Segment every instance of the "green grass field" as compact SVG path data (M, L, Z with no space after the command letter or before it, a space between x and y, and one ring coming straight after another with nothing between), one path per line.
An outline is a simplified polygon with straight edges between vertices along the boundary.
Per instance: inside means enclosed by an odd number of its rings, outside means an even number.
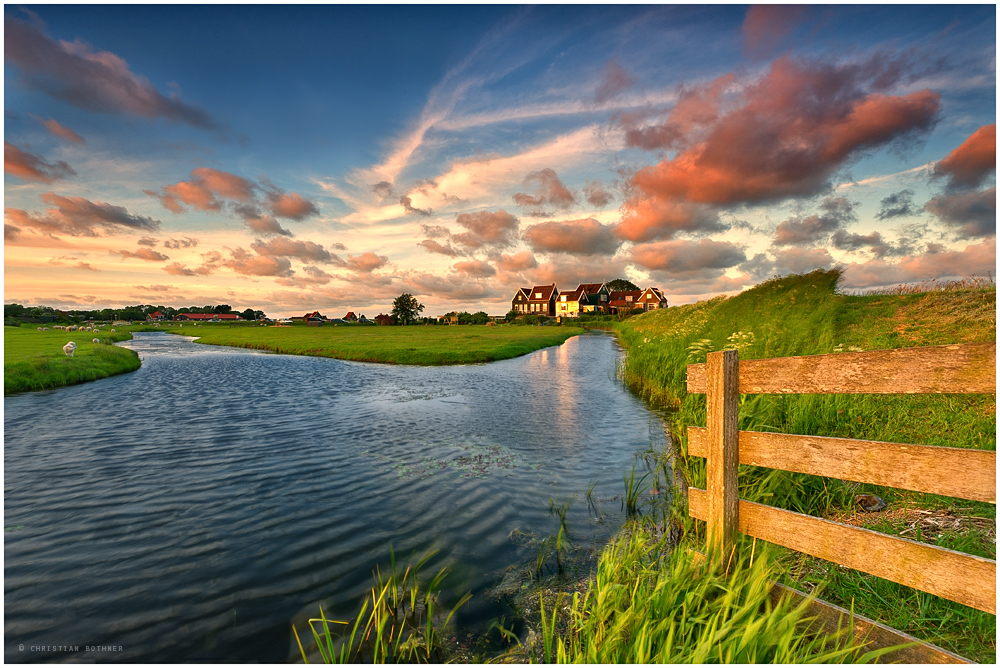
M396 327L347 325L314 327L299 325L281 327L237 326L209 323L199 328L169 328L171 332L199 337L198 343L268 350L285 354L319 356L358 361L416 365L440 365L482 363L517 357L542 348L561 344L567 339L585 330L575 327L539 326L526 327L474 325L460 326L418 326Z
M688 363L705 361L705 353L731 346L739 348L741 360L996 340L996 286L909 294L853 296L837 293L837 270L771 280L732 298L724 297L650 313L614 325L627 356L619 370L622 380L657 407L669 409L671 425L690 484L704 488L704 459L686 457L686 426L705 426L705 396L685 394L685 368ZM996 450L996 403L994 395L747 395L741 398L739 429ZM995 559L995 505L934 496L746 466L740 466L740 497L812 515L835 518L851 515L854 495L864 492L880 495L890 505L885 512L859 519L872 529L897 534L907 530L906 537ZM974 660L993 664L996 656L996 616L795 553L779 551L786 583L808 591L819 586L823 598L927 640ZM918 509L924 517L960 517L959 528L921 532L913 514Z
M139 369L139 356L133 351L108 344L131 338L131 334L123 331L110 332L110 328L102 329L99 334L82 331L69 332L62 330L38 331L36 326L24 325L20 327L4 326L4 394L49 389L98 379ZM72 358L65 355L61 347L72 340L79 345ZM101 343L92 343L93 338L99 338Z

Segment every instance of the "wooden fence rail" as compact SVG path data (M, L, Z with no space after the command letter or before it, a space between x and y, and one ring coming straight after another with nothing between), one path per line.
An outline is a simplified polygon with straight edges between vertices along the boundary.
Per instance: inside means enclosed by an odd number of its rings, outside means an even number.
M996 504L996 452L956 448L879 442L864 440L738 431L739 394L831 394L996 393L996 344L980 343L770 359L740 361L735 349L708 354L706 363L688 365L687 392L707 394L707 427L688 427L689 455L707 458L707 490L689 489L690 516L706 521L709 544L722 554L729 554L739 532L996 614L996 561L741 500L737 498L738 467L740 463Z

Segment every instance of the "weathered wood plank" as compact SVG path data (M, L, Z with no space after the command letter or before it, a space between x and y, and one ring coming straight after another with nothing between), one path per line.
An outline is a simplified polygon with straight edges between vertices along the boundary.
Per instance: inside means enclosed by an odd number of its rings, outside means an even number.
M814 598L809 604L807 616L816 618L810 628L819 629L828 634L853 625L853 637L865 641L867 650L880 649L910 643L918 644L895 650L880 657L878 663L927 664L966 664L972 662L965 658L885 625L830 603ZM794 589L775 583L770 593L772 602L776 605L780 597L785 596L790 597L796 605L808 598L805 594Z
M710 353L707 357L708 372L707 409L707 487L709 491L707 530L709 544L716 548L716 553L725 559L733 549L738 531L738 391L739 363L737 350Z
M996 561L990 560L797 513L741 500L739 504L739 531L754 537L914 588L996 615ZM689 488L689 508L692 518L706 520L708 508L708 496L705 491Z
M744 394L797 394L860 393L883 394L946 393L996 393L996 342L935 346L741 361L739 391ZM688 365L687 392L692 393L705 393L707 388L705 363Z
M739 431L739 463L796 472L996 504L996 452L972 449L902 444L875 441L744 431ZM700 427L688 427L688 452L690 456L708 457L708 429Z

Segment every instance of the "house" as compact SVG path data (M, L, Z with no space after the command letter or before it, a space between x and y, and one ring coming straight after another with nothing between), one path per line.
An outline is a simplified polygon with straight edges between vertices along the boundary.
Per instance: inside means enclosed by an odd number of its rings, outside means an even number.
M534 314L548 316L557 316L556 301L559 294L556 284L542 286L536 286L530 289L520 288L512 300L512 309L525 314Z
M354 312L348 312L343 318L344 321L349 322L356 322L358 321L358 317L356 316Z
M314 321L321 321L325 322L329 319L325 316L316 311L305 314L302 318L305 322Z
M630 311L635 308L639 307L638 301L644 292L640 290L634 291L610 291L609 296L608 304L612 313L618 313L622 310Z
M163 321L168 317L163 313L158 310L147 315L146 319L152 321Z
M395 325L395 320L392 316L380 313L375 319L378 325Z
M583 309L583 305L589 303L586 293L579 287L575 290L566 292L560 292L556 304L556 315L560 317L578 317Z
M581 283L577 289L583 291L586 296L586 302L581 302L581 310L586 313L607 311L610 297L610 292L605 283Z
M645 311L648 311L667 307L667 300L658 287L649 287L643 292L638 301Z
M199 313L182 313L175 316L173 321L211 321L215 322L224 321L243 321L242 317L237 314L229 313L209 313L205 314Z

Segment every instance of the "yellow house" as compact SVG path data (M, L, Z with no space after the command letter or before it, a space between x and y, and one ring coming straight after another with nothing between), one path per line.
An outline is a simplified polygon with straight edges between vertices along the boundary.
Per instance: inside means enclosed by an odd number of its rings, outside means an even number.
M586 292L578 286L577 290L560 292L556 304L556 317L579 317L579 314L588 303Z

